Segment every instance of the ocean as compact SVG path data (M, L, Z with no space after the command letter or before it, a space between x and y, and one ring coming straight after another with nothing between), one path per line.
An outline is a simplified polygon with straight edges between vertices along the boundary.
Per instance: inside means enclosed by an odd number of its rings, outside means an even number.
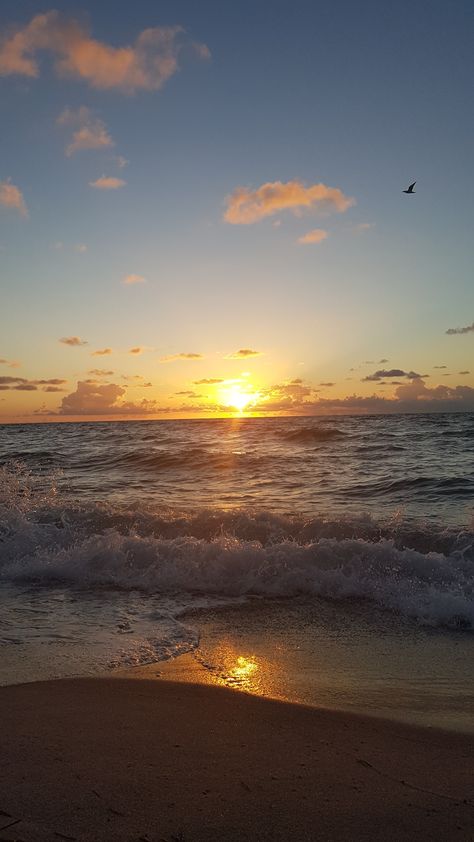
M92 675L113 669L157 663L189 651L217 682L274 697L474 731L474 414L304 418L249 418L12 425L0 425L0 684L72 675Z

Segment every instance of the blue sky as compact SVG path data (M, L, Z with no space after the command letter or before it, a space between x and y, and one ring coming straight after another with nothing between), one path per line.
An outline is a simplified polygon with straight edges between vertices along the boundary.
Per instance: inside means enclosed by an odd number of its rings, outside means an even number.
M474 375L458 375L473 365L474 330L447 336L448 328L469 327L474 319L472 272L472 41L472 6L466 2L335 3L295 2L127 2L75 3L60 2L61 27L76 19L84 36L112 49L133 44L141 32L153 27L183 26L179 68L159 89L97 87L91 75L57 72L58 51L36 47L37 77L9 71L0 75L1 155L0 182L20 189L29 214L0 203L0 270L2 298L0 359L22 363L14 369L3 363L0 375L20 378L35 388L24 390L6 382L0 412L7 419L68 411L64 401L96 366L95 349L112 348L102 375L72 403L82 415L141 413L221 411L230 390L247 394L258 411L328 411L352 395L390 399L397 410L409 401L473 408ZM298 181L306 188L321 183L356 201L345 210L292 207L243 225L225 222L226 199L240 187L255 192L266 183ZM23 33L35 17L53 9L45 3L4 1L0 10L0 51L12 38L11 26ZM66 153L74 132L85 125L102 126L111 144ZM199 397L174 395L181 391L195 392L198 379L236 380L236 385L209 389ZM114 190L90 187L102 176L127 182ZM62 379L64 393L44 392L40 379ZM302 244L297 241L315 228L328 234L320 243ZM367 381L363 378L377 370L401 370L402 375ZM163 364L162 358L189 352L202 356ZM429 374L422 391L408 373ZM59 338L78 336L88 345L64 345ZM407 197L400 191L416 178L416 196ZM413 385L413 395L398 396L399 383ZM125 285L122 279L135 273L147 282ZM207 45L211 58L199 53L194 44ZM109 382L125 391L120 395L104 388ZM57 124L65 108L75 117ZM256 353L228 360L239 349ZM143 393L138 378L153 384Z

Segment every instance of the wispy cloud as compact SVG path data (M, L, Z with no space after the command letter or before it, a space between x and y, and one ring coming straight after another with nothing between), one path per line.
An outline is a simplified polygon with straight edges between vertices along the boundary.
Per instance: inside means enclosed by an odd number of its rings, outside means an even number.
M126 182L122 179L116 177L103 175L94 181L89 182L89 185L94 188L104 190L113 190L118 189L126 185Z
M225 359L245 359L247 358L261 356L262 352L247 348L243 348L233 353L226 355Z
M329 237L329 233L323 229L313 229L302 236L298 238L298 243L303 244L317 244L322 242Z
M6 365L12 368L16 368L20 367L20 365L19 361L6 359L7 358L0 358L0 365Z
M474 332L474 321L472 324L464 327L453 328L449 328L446 332L447 335L460 335L469 333Z
M84 346L88 344L87 340L83 340L77 336L71 336L69 337L63 337L58 340L61 343L67 345L71 347L75 347Z
M106 348L95 350L97 351L92 352L92 356L102 356L111 355L112 353L112 349L107 347Z
M30 380L25 378L9 376L2 376L0 379L0 390L28 391L37 391L39 387L46 392L56 392L65 391L60 387L67 383L68 380L57 378Z
M165 356L160 359L160 363L166 363L181 360L189 360L194 361L199 360L204 358L203 354L198 353L188 352L186 353L182 352L176 354Z
M353 225L351 228L352 231L357 234L362 234L367 232L375 227L375 223L364 222Z
M133 285L147 283L146 278L140 275L131 273L123 277L122 282L125 285Z
M224 380L220 378L203 378L196 381L193 381L193 385L212 385L219 384L224 382Z
M95 368L88 371L88 375L89 374L93 376L102 377L112 376L114 375L114 370L99 369Z
M65 108L56 120L59 125L63 125L76 127L72 135L71 141L66 148L65 152L68 157L72 156L76 152L82 150L100 149L112 147L115 143L109 133L104 122L93 114L91 110L84 106L74 109Z
M303 210L309 210L327 212L344 212L355 203L355 199L347 197L339 188L329 187L322 183L306 186L300 181L294 180L284 183L279 181L266 183L254 190L242 187L236 189L226 200L227 206L224 216L225 221L232 224L249 224L254 223L285 210L289 210L299 215Z
M429 376L427 375L422 375L414 371L405 372L404 370L398 369L393 369L387 370L383 369L375 371L374 373L363 378L363 382L378 382L386 378L392 379L393 378L405 378L413 380Z
M144 347L140 346L136 346L129 349L128 353L132 355L139 355L143 353L146 349Z
M0 181L0 206L1 206L9 210L15 210L22 216L26 218L28 216L28 212L22 192L17 186L12 183L10 179L4 181Z
M0 75L16 74L32 78L38 77L40 73L37 54L45 51L54 54L56 73L61 77L82 79L95 89L115 89L128 93L141 89L148 90L159 90L168 79L176 73L179 67L178 60L182 48L190 43L182 27L176 26L149 28L139 34L134 44L116 47L94 39L83 24L56 11L50 11L33 17L29 23L3 38L0 47ZM191 42L192 50L198 58L209 59L209 50L205 45Z

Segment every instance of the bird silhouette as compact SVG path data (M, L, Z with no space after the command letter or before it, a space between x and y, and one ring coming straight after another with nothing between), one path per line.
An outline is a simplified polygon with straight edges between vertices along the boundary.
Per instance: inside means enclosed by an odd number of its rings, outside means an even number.
M416 183L416 181L411 184L410 184L408 188L402 191L403 192L407 194L411 194L415 193L414 189L413 189Z

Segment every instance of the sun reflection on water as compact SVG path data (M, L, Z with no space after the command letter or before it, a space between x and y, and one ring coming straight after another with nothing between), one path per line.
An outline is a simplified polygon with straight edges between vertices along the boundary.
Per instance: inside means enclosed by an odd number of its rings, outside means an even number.
M228 666L227 663L219 676L218 683L229 687L233 687L253 693L259 693L260 687L259 665L257 661L254 657L250 657L238 656L235 661L230 661Z

